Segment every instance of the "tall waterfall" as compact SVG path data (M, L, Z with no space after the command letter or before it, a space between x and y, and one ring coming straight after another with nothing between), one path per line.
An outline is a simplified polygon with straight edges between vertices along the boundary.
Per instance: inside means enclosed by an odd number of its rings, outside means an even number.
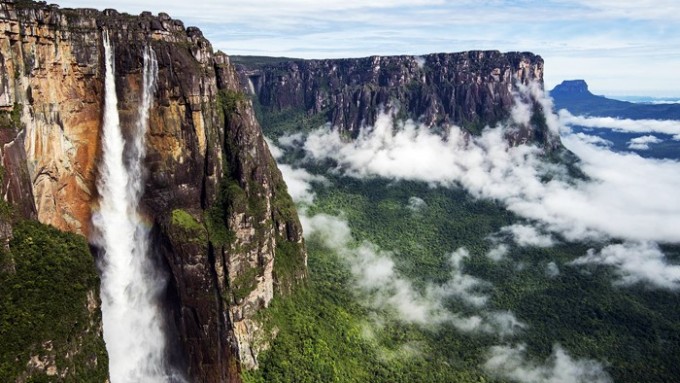
M144 222L138 210L144 183L143 161L145 154L144 138L148 125L149 109L152 103L158 69L154 52L148 46L144 52L143 84L137 122L127 147L121 131L115 82L114 53L106 31L104 37L106 71L105 76L105 103L102 145L102 158L99 168L100 176L96 185L100 194L99 209L93 216L93 223L97 233L94 241L100 248L101 289L104 336L109 357L110 383L167 382L180 380L171 376L165 360L166 344L159 298L166 285L166 279L163 274L155 271L151 260L149 228Z

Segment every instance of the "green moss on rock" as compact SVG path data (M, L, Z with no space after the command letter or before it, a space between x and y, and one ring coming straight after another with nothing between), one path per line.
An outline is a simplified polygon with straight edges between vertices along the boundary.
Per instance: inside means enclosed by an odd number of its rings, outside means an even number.
M262 273L261 268L255 267L248 267L230 283L230 288L232 293L235 301L238 302L243 299L247 297L253 290L257 285L257 276Z
M172 211L171 222L175 234L181 236L186 242L193 243L205 243L208 239L206 227L202 224L189 213L187 211L180 209L176 209Z

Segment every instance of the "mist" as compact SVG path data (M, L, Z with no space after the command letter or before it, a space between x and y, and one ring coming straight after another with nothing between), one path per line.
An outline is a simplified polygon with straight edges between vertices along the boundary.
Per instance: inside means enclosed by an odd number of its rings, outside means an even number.
M680 290L680 265L669 265L665 260L665 256L656 243L648 242L637 243L632 242L609 245L598 251L591 249L583 256L573 261L570 265L606 265L615 267L619 278L616 283L626 286L637 284L645 284L653 287L670 290Z
M643 241L679 242L680 234L675 228L680 226L680 202L675 192L680 186L680 163L642 158L636 155L615 153L573 135L564 137L563 143L581 158L581 167L591 181L566 179L566 168L543 162L540 148L524 145L510 147L504 137L504 127L485 130L480 137L467 138L458 127L449 129L446 139L410 121L403 123L395 122L390 114L382 114L373 129L367 129L355 141L345 142L334 129L322 128L310 134L303 144L310 160L331 159L338 163L337 170L349 176L359 178L380 177L398 180L413 180L446 187L463 187L475 197L502 201L508 209L543 226L546 230L558 233L570 240L621 238ZM548 175L552 181L542 182Z
M676 196L680 187L680 165L677 161L643 158L633 153L617 153L610 150L606 141L583 133L572 134L560 116L548 112L547 119L551 132L562 131L562 143L580 159L579 166L588 179L571 179L565 166L544 161L542 148L529 145L510 146L505 136L517 124L526 123L530 117L525 100L536 99L549 111L550 103L535 86L522 88L508 124L485 129L480 136L470 136L454 125L442 136L412 121L396 121L392 114L380 113L374 126L365 128L355 140L347 141L334 129L322 127L305 137L299 134L283 140L287 145L303 147L307 161L333 160L337 165L334 171L358 179L381 178L424 182L432 186L466 189L474 198L498 200L509 210L526 219L526 224L506 227L497 236L510 239L519 246L549 247L562 241L589 241L605 245L614 238L633 244L648 243L680 243L680 199ZM633 266L639 259L628 264L626 258L606 264L629 273L641 272L641 279L648 280L650 276ZM671 267L659 249L660 257L651 252L643 252L640 256L660 267ZM667 121L645 121L639 131L644 131L657 124L656 131L677 125ZM486 255L500 261L509 249L497 246ZM640 146L652 141L645 139L633 142ZM669 285L652 283L656 287Z
M385 314L402 322L416 324L426 328L432 328L438 325L449 324L464 332L477 332L509 336L527 327L508 310L494 310L487 307L489 297L486 292L493 287L490 283L465 273L463 261L471 255L466 248L460 248L448 255L450 270L450 277L444 284L427 283L423 288L417 288L414 283L398 271L392 258L393 254L368 241L355 241L347 220L341 217L324 214L308 215L303 211L300 217L307 240L318 240L327 248L333 251L344 261L351 271L354 281L355 292L368 308L378 314ZM456 312L448 306L448 302L456 302L476 312L474 315L465 315Z
M680 135L680 121L670 120L658 120L642 119L638 120L628 119L623 119L611 117L599 117L575 116L563 109L559 111L559 116L560 120L565 126L574 125L589 128L602 128L611 129L619 132L638 133L661 133L671 135Z
M527 383L609 383L613 380L604 370L603 366L598 362L587 359L574 359L559 345L554 345L552 355L544 361L538 362L529 359L526 355L526 348L523 344L518 346L495 346L491 348L488 358L483 367L489 373L500 378Z

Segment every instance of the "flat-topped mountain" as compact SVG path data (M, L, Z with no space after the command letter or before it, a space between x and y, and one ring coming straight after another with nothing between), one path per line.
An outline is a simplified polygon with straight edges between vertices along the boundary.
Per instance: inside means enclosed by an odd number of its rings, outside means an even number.
M327 122L351 136L356 136L362 127L372 125L381 110L396 110L398 118L417 120L427 126L441 126L459 125L474 134L509 117L518 86L543 82L543 58L530 52L469 51L457 53L442 53L419 56L378 56L344 59L308 60L266 57L233 56L232 61L236 66L244 91L251 93L259 104L263 126L271 131L285 130L293 124L302 129L315 128ZM550 140L544 126L523 127L515 139L519 142L534 141L546 143ZM540 107L534 102L534 114L541 115Z
M635 103L607 98L603 96L595 95L589 91L586 81L582 80L567 80L556 86L549 92L554 101L556 109L565 109L575 115L583 115L624 118L633 119L651 119L674 120L680 119L680 104L649 104Z

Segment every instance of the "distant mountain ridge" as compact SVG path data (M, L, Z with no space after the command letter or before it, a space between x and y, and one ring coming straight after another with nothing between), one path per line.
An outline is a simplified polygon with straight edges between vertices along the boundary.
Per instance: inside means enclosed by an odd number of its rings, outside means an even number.
M549 93L554 100L556 109L567 109L571 114L598 117L610 117L637 120L645 119L662 120L680 120L680 104L660 104L638 103L611 99L601 96L593 95L588 89L587 83L583 80L563 81ZM574 133L582 133L601 138L610 150L621 152L633 152L643 157L665 159L680 160L680 141L674 138L673 134L656 131L645 132L641 131L625 131L614 127L600 126L594 128L573 123L569 126ZM636 140L643 140L648 139L647 143L643 145L635 145Z
M553 98L556 109L566 109L571 113L575 115L582 115L636 119L680 120L680 104L652 104L636 103L611 99L593 94L589 91L587 82L583 80L565 80L550 91L549 94Z
M260 121L269 135L296 130L314 129L328 122L349 137L356 137L363 127L373 125L384 107L398 112L397 119L413 119L429 127L459 126L473 134L478 134L485 126L493 126L510 117L519 86L535 83L543 84L543 58L530 52L469 51L453 53L439 53L420 56L375 56L359 58L316 60L291 59L279 57L231 56L241 80L243 92L253 95ZM531 121L516 131L510 139L514 143L536 142L546 148L556 148L561 145L548 131L542 109L536 100L529 100L532 104Z

